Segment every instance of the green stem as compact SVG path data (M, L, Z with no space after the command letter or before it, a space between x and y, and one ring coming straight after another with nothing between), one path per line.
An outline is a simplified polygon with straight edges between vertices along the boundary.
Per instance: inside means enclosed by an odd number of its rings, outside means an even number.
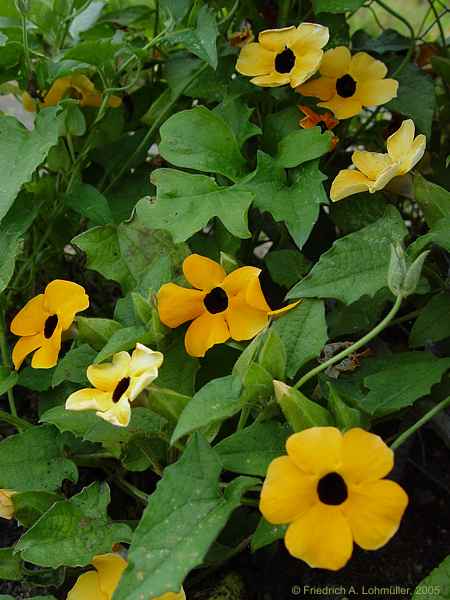
M384 319L367 334L349 347L319 365L305 374L293 387L298 390L301 386L312 378L333 365L340 362L345 358L350 355L376 337L381 331L385 329L392 320L400 308L402 300L402 296L398 296L393 306Z
M278 23L279 25L283 27L287 24L289 16L290 4L290 0L279 0Z
M403 61L397 68L392 75L393 77L399 74L404 67L409 61L414 51L415 47L415 33L413 28L409 21L381 0L374 0L375 2L394 17L404 23L408 29L410 33L411 43L407 53Z
M2 360L3 366L9 370L11 369L11 366L9 349L6 338L5 322L3 309L0 315L0 349ZM14 396L12 387L10 388L7 393L9 405L11 413L14 417L17 417L17 412L15 404Z
M150 128L144 137L141 142L119 170L117 174L106 187L103 191L103 193L107 193L129 168L135 158L142 150L148 146L151 139L165 117L170 111L186 88L209 66L205 63L190 77L176 95L171 99Z
M13 426L19 431L32 427L32 425L26 421L15 415L12 415L0 409L0 420Z
M395 441L390 446L392 450L395 450L420 428L431 419L439 412L444 409L448 406L450 406L450 396L435 406L431 409L420 419L413 425L397 437Z
M394 320L388 325L392 327L411 320L416 318L422 313L421 309L417 309L419 310L412 311Z
M244 428L247 422L251 412L250 406L246 405L242 408L240 415L239 421L237 427L238 431Z
M444 56L447 57L448 53L447 52L447 48L446 37L442 25L440 16L437 11L433 3L433 0L428 0L431 9L434 15L436 23L438 27L441 39L442 47Z
M140 490L132 484L127 481L121 476L116 476L114 479L115 483L124 491L136 499L144 504L148 504L148 494Z
M31 75L32 69L32 65L30 55L28 40L27 25L26 16L22 11L21 14L22 39L24 53L24 61L26 73L26 78L29 82Z

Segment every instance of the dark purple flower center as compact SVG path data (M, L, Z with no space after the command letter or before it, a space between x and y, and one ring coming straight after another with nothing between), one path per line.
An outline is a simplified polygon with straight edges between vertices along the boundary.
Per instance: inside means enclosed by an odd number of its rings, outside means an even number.
M46 320L44 326L44 337L47 339L51 338L58 324L58 317L55 313L54 315L50 315Z
M336 90L339 96L346 98L353 96L356 90L356 83L354 79L348 74L347 74L336 80Z
M120 380L116 386L113 393L112 399L114 403L117 403L128 388L129 387L130 379L129 377L125 377Z
M275 59L275 68L278 73L286 74L290 72L294 66L295 62L295 56L292 50L287 48L280 53L278 53Z
M333 472L327 474L319 480L317 488L318 495L321 502L328 505L340 505L347 499L348 493L347 486L343 478L337 473Z
M214 314L220 313L227 309L228 305L228 297L224 289L220 287L215 287L206 295L203 301L205 306L209 313Z

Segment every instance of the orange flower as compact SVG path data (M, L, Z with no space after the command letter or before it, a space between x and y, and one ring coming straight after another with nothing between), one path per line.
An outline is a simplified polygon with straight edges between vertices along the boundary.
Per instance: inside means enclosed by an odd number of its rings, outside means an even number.
M241 48L250 43L254 41L254 35L251 26L250 22L245 22L243 29L239 31L230 34L228 40L231 46Z
M331 130L339 124L339 121L333 117L331 113L327 112L320 114L315 112L307 106L299 105L298 107L300 111L304 113L305 116L299 120L299 125L303 128L308 129L317 126L321 128L322 132L326 130ZM332 141L332 149L335 148L339 140L338 136L333 136Z

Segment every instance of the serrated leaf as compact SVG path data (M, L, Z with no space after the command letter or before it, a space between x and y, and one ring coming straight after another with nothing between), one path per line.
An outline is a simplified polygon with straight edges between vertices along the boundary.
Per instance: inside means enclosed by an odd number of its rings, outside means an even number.
M413 348L442 340L450 336L450 322L449 318L450 312L450 294L447 292L441 292L431 298L421 311L412 328L409 339L409 345Z
M330 250L321 255L319 261L305 278L292 288L288 294L288 298L314 297L329 298L336 298L347 304L354 302L364 295L373 296L380 289L386 286L391 244L396 241L401 242L407 233L403 220L397 210L390 205L382 218L362 229L337 240Z
M244 491L259 481L252 478L240 477L230 483L222 496L219 486L221 467L219 459L203 438L196 434L177 463L166 468L156 490L149 499L149 504L134 534L129 553L129 565L122 577L113 600L140 600L143 595L150 598L157 597L168 590L179 590L187 573L201 563L209 548L224 526L232 512L240 503L240 497Z
M23 560L45 567L57 568L62 565L75 567L88 565L95 555L111 552L114 543L130 541L131 531L128 526L122 523L110 523L107 514L107 508L110 501L110 492L107 483L93 483L71 498L54 504L20 539L16 546L16 551L20 552Z
M420 583L417 587L412 597L412 600L420 600L432 598L436 600L450 600L450 554L424 579ZM426 594L423 593L427 590Z
M64 456L63 439L57 429L51 426L46 425L39 427L33 427L21 433L11 436L0 442L0 488L12 489L18 491L37 490L52 491L57 489L64 479L77 480L78 473L75 464Z
M260 476L265 476L270 462L285 453L285 442L290 433L289 429L279 423L270 422L256 423L227 437L213 447L220 458L224 469L241 474Z
M12 205L23 184L29 181L34 171L45 159L50 148L58 142L58 131L59 125L56 115L59 109L51 107L40 111L36 118L34 129L30 132L13 117L0 115L0 137L1 141L0 152L0 171L2 175L2 184L0 188L0 222Z
M318 357L327 341L327 327L324 302L316 299L305 299L296 307L275 321L271 326L280 337L286 350L287 360L286 372L288 377L292 378L302 366L310 360Z
M216 114L204 107L200 106L192 109L179 112L168 119L160 129L161 140L159 148L162 156L175 166L208 172L219 173L235 181L245 173L245 161L240 152L239 147L233 132L227 123Z
M87 344L82 344L82 345L72 349L60 360L55 369L52 380L52 388L66 381L81 384L88 384L86 373L87 367L92 364L96 356L96 352Z
M283 538L287 529L287 525L274 525L268 522L262 517L252 537L251 542L251 548L252 552L255 552L259 549L278 540Z
M157 197L155 202L144 198L139 201L136 207L138 218L144 223L169 231L176 242L185 241L195 233L205 227L212 218L217 216L231 233L237 237L246 238L250 236L247 224L247 215L248 209L253 199L253 194L239 189L235 186L227 187L221 187L216 184L213 178L202 175L198 175L187 173L173 169L158 169L152 173L152 182L157 186Z
M290 168L298 166L304 163L318 158L329 151L330 152L333 134L326 130L323 134L320 127L313 127L309 129L298 129L290 133L279 142L277 154L275 158L277 165L286 168Z
M240 396L242 386L239 378L231 375L212 380L202 387L193 397L180 416L178 423L172 435L171 445L182 437L196 430L210 426L234 415L242 408L242 402Z

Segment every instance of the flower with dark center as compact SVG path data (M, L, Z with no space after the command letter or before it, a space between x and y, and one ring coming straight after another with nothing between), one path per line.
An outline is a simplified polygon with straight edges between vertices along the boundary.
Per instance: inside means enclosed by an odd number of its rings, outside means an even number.
M333 427L314 427L291 435L286 442L287 455L276 458L269 466L261 493L260 509L265 519L272 524L288 524L285 536L286 547L292 555L306 562L310 567L337 570L343 567L351 557L354 542L366 550L376 550L388 542L396 532L408 502L408 496L396 482L384 478L393 469L394 457L393 452L380 437L356 427L343 433ZM289 392L289 386L275 380L274 388L277 399Z
M333 112L337 119L346 119L356 115L366 106L378 106L388 102L397 95L398 84L396 80L386 78L387 68L384 63L373 58L365 52L359 52L352 56L348 48L341 46L325 52L320 67L320 77L311 80L299 86L296 90L302 95L315 97L321 100L318 106L327 108Z

